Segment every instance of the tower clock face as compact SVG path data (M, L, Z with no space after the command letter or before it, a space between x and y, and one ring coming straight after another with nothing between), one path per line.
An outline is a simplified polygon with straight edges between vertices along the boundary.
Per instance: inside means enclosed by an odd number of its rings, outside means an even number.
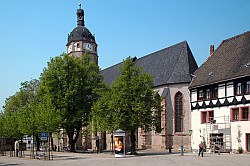
M83 48L89 51L94 51L94 47L93 44L89 43L84 43L83 46Z

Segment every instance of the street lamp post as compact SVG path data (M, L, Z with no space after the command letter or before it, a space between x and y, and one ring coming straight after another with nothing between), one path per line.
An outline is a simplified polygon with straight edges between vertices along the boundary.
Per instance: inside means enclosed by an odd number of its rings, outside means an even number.
M185 155L184 154L183 143L183 115L180 116L181 120L181 156Z

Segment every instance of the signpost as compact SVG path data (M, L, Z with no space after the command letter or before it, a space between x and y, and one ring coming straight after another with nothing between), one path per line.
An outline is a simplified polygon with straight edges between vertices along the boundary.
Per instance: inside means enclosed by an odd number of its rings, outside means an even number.
M41 135L41 140L46 141L47 141L47 136L48 136L47 132L41 132L40 137Z

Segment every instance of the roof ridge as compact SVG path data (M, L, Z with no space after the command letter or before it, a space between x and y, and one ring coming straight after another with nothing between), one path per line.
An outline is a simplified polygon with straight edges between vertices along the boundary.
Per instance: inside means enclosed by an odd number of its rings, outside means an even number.
M250 30L240 34L229 38L222 41L219 45L214 51L213 55L209 56L198 69L195 73L196 78L194 78L190 84L189 88L193 88L226 81L238 78L249 75L249 70L244 66L246 65L250 55L248 54L250 50L249 44L250 38ZM209 76L209 71L214 73L213 77Z
M237 38L245 35L245 34L250 33L250 31L247 31L242 33L227 39L224 40L220 43L231 41L229 40L233 40Z
M123 61L118 63L117 63L104 69L101 69L101 71L102 71L106 70L115 66L117 66L123 63Z
M134 60L137 61L144 58L149 56L158 52L162 52L161 51L169 49L178 45L180 45L186 43L187 45L187 41L185 40L183 41L178 43L170 46L157 51L151 53L146 55L139 58L138 59L135 55L133 58L137 58ZM122 60L122 62L115 64L104 69L101 69L101 71L103 71L110 68L118 65L124 62Z
M108 67L104 69L101 69L101 71L103 71L112 67L117 66L123 63L125 59L126 60L128 58L130 58L128 57L122 60L122 61L118 63ZM135 55L134 57L130 57L131 60L132 58L133 63L134 62L138 59Z
M235 36L231 37L227 39L222 40L222 41L219 45L214 51L215 53L216 51L217 50L221 47L222 44L230 41L245 35L245 34L250 33L250 31L245 31L247 32L244 32ZM194 73L195 74L198 69L199 71L199 68L201 68L208 60L209 59L214 55L209 56L211 55L209 55L207 59L204 61Z
M180 45L188 42L185 40L183 41L178 43L170 46L157 51L151 53L141 57L136 60L138 60L142 59L156 53L169 49L178 45Z

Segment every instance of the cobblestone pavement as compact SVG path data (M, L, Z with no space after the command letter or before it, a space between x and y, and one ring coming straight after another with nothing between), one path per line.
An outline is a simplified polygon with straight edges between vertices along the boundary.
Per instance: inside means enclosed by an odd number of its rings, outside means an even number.
M190 153L184 153L184 156L181 156L180 153L174 153L170 154L164 151L139 151L137 156L132 156L128 155L123 158L116 158L109 152L108 154L107 152L99 154L89 153L78 153L56 152L53 156L53 160L46 160L32 159L28 156L23 158L4 156L0 156L0 166L36 166L50 166L54 165L67 166L78 166L83 165L92 166L123 166L128 165L143 166L161 166L165 165L172 166L208 166L212 165L229 166L233 166L237 165L244 166L250 166L250 154L220 154L222 155L214 154L205 154L204 157L200 157L196 154Z

